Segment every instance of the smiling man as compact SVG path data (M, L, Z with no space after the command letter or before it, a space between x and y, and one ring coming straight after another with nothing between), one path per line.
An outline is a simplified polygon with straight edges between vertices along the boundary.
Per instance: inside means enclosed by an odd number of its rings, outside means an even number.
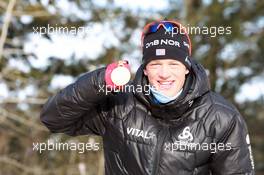
M74 83L68 86L57 94L49 99L45 105L41 114L41 120L51 131L56 133L60 132L74 136L88 134L98 135L102 137L104 145L105 167L105 174L110 175L210 175L254 175L254 166L248 132L245 122L235 107L218 94L210 90L207 77L204 68L191 57L191 43L188 35L179 23L172 21L156 21L145 26L142 36L143 63L138 70L131 85L145 87L146 85L150 86L149 92L142 87L140 91L111 93L107 94L99 90L103 86L112 86L111 68L115 68L116 63L111 64L106 67L84 74Z
M144 73L148 78L149 82L152 86L151 90L154 95L158 93L163 94L164 97L169 97L173 99L175 99L179 96L182 91L183 86L185 81L185 77L189 72L189 70L180 62L176 60L170 59L163 59L165 60L157 59L159 60L154 60L147 64L145 71L144 69Z

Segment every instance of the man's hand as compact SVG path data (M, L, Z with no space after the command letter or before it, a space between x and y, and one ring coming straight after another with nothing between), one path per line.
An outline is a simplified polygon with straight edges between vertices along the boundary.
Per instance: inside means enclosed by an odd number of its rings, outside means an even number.
M120 90L122 89L124 85L128 83L131 77L129 64L128 61L124 60L125 61L120 61L113 63L109 64L106 69L105 76L105 80L107 88L114 90Z

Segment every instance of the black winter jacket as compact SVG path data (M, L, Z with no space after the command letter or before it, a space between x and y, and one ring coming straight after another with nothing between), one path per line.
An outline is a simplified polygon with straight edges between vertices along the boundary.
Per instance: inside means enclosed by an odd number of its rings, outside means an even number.
M102 89L105 84L104 79L105 67L83 75L74 83L68 86L57 94L49 99L45 105L41 114L41 121L48 127L51 132L58 133L65 133L72 136L88 134L100 135L103 139L105 162L105 175L112 175L231 175L237 174L250 175L254 174L254 167L249 140L247 128L245 122L236 109L222 97L209 89L208 81L204 69L199 63L192 61L192 69L187 78L184 87L182 95L172 102L165 104L158 104L154 102L151 95L146 95L146 91L134 88L134 92L123 92L106 94ZM144 75L142 65L138 70L132 85L139 87L148 84L147 79Z

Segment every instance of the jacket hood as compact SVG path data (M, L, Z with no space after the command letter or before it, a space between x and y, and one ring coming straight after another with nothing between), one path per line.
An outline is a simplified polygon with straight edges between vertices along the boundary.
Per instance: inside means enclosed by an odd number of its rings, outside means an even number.
M202 65L195 61L196 60L191 59L192 66L190 72L187 76L183 87L183 91L180 96L176 99L168 103L164 104L158 104L154 102L153 97L150 93L146 91L134 92L137 99L142 102L155 117L168 120L176 119L182 116L193 104L194 100L198 98L210 90L209 82L205 70ZM144 87L148 86L148 81L147 77L143 74L144 65L141 65L136 73L135 80L134 78L133 85L136 86L140 86ZM144 89L146 88L141 88Z

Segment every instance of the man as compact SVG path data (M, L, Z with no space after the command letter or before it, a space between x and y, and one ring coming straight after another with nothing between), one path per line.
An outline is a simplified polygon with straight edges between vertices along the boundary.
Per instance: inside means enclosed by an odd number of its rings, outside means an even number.
M149 85L149 94L146 89L140 91L124 92L120 87L120 92L105 93L100 88L109 85L109 69L113 64L108 65L107 68L103 68L84 74L74 83L59 92L46 103L41 114L41 121L54 133L62 132L72 136L88 134L99 135L103 137L105 161L105 174L110 175L194 175L207 175L211 174L218 175L226 175L237 174L250 175L254 174L254 168L247 128L245 122L236 109L222 97L210 90L206 74L204 68L191 57L191 42L186 32L179 23L172 21L157 21L145 26L142 37L143 63L138 70L132 85L142 87Z

